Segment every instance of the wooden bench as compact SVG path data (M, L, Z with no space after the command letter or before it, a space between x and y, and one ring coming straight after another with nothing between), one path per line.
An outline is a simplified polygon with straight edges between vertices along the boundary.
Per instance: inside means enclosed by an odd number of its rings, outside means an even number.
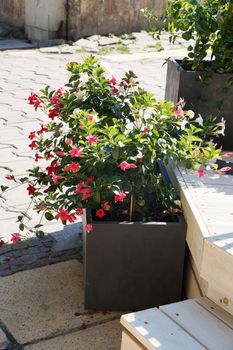
M201 350L205 349L212 350L233 350L233 316L225 311L206 297L202 297L194 300L191 299L176 303L162 306L158 309L154 308L124 315L121 318L121 323L124 328L122 335L122 339L121 350Z

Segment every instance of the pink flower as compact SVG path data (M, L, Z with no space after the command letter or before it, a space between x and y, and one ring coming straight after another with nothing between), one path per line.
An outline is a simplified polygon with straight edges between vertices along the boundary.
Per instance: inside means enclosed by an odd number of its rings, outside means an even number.
M65 142L67 145L72 146L73 145L73 141L71 139L67 138Z
M225 167L224 167L218 170L221 172L227 172L233 169L232 168L232 167L227 166Z
M87 140L89 145L91 145L95 143L97 143L98 139L96 135L90 135L86 137Z
M21 242L21 238L19 233L14 233L10 236L12 236L11 239L12 242L15 246L20 240Z
M174 115L181 116L183 117L184 116L184 112L181 106L178 106L176 111L174 113L176 114Z
M37 132L38 135L40 135L44 132L47 132L48 130L47 126L46 128L42 123L41 125L41 129L38 131Z
M75 190L75 194L82 194L82 196L81 200L86 200L92 196L91 189L90 187L85 187L85 183L82 182L77 185Z
M185 101L184 100L184 99L180 97L178 103L177 104L181 106L184 106Z
M83 215L83 208L77 208L76 210L76 214L79 216Z
M65 172L71 172L75 173L80 170L80 166L74 162L72 162L62 170Z
M73 157L77 157L77 158L81 157L83 152L81 147L73 147L71 151L70 152L71 156Z
M126 193L122 190L117 194L116 193L114 197L114 201L115 203L119 202L123 202L126 196Z
M61 157L65 156L65 152L61 151L57 151L53 153L55 153L55 154Z
M63 178L63 176L60 176L53 173L52 178L52 179L55 185L56 184L57 184L59 180Z
M124 171L128 169L133 169L137 168L137 165L132 163L129 163L125 161L122 161L119 166L122 171Z
M93 120L93 118L94 118L92 114L87 114L86 116L89 121Z
M229 157L233 156L233 152L228 152L223 155Z
M97 209L96 212L96 216L101 219L106 215L105 211L102 209Z
M102 208L106 211L109 211L111 207L110 208L109 202L105 202L102 204Z
M112 78L110 81L111 85L116 85L117 80L113 75Z
M93 226L91 224L87 224L86 226L85 224L84 230L88 233L89 233L93 230Z
M114 87L111 89L112 93L113 94L117 94L119 91L120 90L115 87Z
M201 178L205 176L206 174L205 170L203 169L199 169L198 171L197 169L198 176Z

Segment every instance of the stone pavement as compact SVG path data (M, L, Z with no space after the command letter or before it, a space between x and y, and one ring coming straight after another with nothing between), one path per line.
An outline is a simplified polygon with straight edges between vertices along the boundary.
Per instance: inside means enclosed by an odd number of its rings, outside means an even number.
M51 223L46 221L44 231L50 234L41 241L37 239L32 240L28 245L21 244L17 247L0 247L0 275L5 276L1 278L0 289L0 350L7 349L44 350L56 349L81 350L119 350L120 340L119 313L93 313L83 308L83 293L81 257L82 242L81 237L81 224L69 225L65 228L60 222ZM65 67L68 62L80 59L84 53L66 54L56 54L35 50L19 51L0 51L0 185L9 185L9 181L4 178L13 171L17 178L24 176L26 170L33 165L33 158L32 153L28 147L29 142L28 135L30 131L37 130L41 123L45 122L47 117L40 111L36 113L26 100L31 91L37 92L46 85L56 88L63 86L69 77ZM130 69L135 71L145 88L155 93L158 98L163 98L165 85L166 67L162 65L165 57L183 57L184 49L167 51L153 52L133 52L133 54L109 54L100 58L105 62L109 63L115 75L119 78L126 71ZM24 186L15 186L14 190L5 192L0 201L0 238L9 243L12 232L17 232L17 225L15 221L18 215L26 210L29 204L29 200ZM38 222L39 218L36 213L30 210L29 215L32 222ZM25 269L29 271L17 272ZM36 269L32 268L44 266ZM69 261L58 263L65 260Z

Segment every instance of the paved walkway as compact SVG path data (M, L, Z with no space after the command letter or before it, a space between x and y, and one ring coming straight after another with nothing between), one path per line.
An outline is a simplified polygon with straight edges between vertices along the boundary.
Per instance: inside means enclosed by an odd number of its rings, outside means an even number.
M83 309L83 302L82 265L78 260L77 250L70 255L65 256L64 250L70 251L75 247L81 247L80 234L80 224L66 228L68 236L60 223L47 223L45 229L51 236L52 242L38 246L31 244L27 267L29 270L2 278L0 286L0 349L50 350L54 349L81 350L119 350L120 340L119 313L93 313ZM83 54L56 54L41 52L37 50L25 51L4 51L0 53L0 185L10 185L5 176L13 171L18 176L23 176L27 168L31 167L33 163L33 157L28 147L29 141L28 136L29 132L38 128L39 123L46 121L46 117L40 111L35 113L32 107L27 104L26 100L31 91L37 91L46 85L56 88L64 85L68 77L65 67L67 62L80 59ZM126 55L116 54L103 56L102 60L109 63L117 77L121 76L127 70L132 69L137 73L142 84L149 90L154 92L158 98L163 98L164 94L166 67L162 65L164 58L169 56L182 57L184 53L183 49L169 51L137 53ZM12 232L17 232L16 218L21 212L26 210L29 203L25 187L22 186L6 193L0 202L0 238L9 241ZM23 246L21 250L11 250L0 254L0 271L5 269L5 275L21 270L25 263L22 256ZM75 260L30 270L39 265L45 265L75 257ZM39 221L36 214L30 210L29 214L33 222ZM23 264L13 269L9 261L18 261ZM45 259L51 253L49 260Z

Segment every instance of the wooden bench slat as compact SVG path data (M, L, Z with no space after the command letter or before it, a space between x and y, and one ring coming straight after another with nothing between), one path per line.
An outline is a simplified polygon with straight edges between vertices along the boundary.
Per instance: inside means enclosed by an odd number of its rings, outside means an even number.
M222 349L227 350L233 350L233 333L231 328L230 328L218 318L216 317L205 308L198 303L192 300L187 300L182 302L163 306L160 307L160 310L178 324L189 334L195 339L199 341L205 348L213 350L218 350Z
M146 349L151 350L188 350L204 350L205 348L200 344L191 336L184 331L180 326L173 321L162 312L156 308L146 310L128 314L121 317L121 323L127 331L139 341Z

